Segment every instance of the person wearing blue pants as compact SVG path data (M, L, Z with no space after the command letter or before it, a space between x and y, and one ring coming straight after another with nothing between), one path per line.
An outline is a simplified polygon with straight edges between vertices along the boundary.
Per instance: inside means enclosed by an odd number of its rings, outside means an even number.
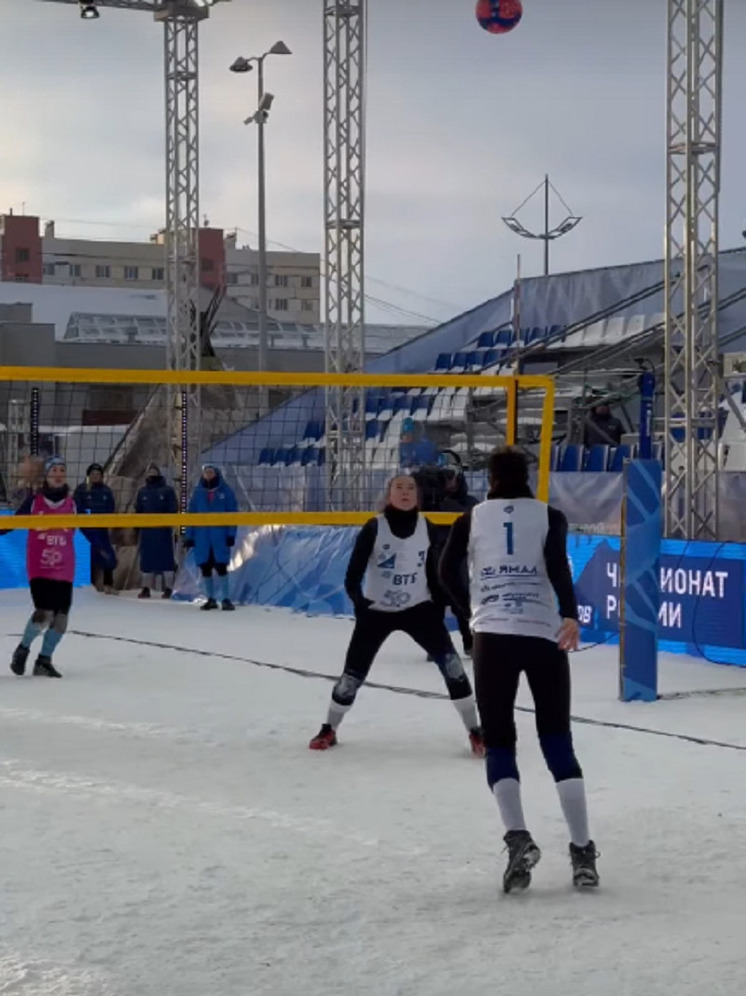
M215 586L213 572L217 573L221 603L223 611L231 611L235 608L229 597L228 566L236 536L236 526L227 523L219 526L197 527L187 527L184 544L185 549L194 549L195 562L199 566L203 579L207 601L200 607L204 610L218 609L218 603L215 597ZM238 510L235 494L224 480L219 468L213 464L205 464L202 468L202 476L192 495L188 509L189 513L230 513Z

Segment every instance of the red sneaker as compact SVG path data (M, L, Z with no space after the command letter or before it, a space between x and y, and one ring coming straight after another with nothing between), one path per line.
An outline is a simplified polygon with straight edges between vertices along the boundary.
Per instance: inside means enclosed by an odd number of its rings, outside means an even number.
M469 740L472 753L475 756L482 759L486 756L486 748L481 728L478 727L473 729L469 733Z
M329 724L323 724L319 732L309 743L309 749L314 750L325 750L336 745L337 741L336 733Z

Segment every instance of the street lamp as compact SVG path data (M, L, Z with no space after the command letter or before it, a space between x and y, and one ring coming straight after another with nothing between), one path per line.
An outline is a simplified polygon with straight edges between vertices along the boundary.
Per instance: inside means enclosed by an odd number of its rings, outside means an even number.
M549 242L569 233L578 225L582 218L574 215L570 209L550 182L548 175L546 175L542 184L533 191L515 210L511 216L501 218L507 227L516 234L525 238L544 240L544 276L549 275ZM538 191L543 185L544 191L544 231L540 233L531 232L520 222L516 216L523 207ZM549 195L550 187L557 195L565 208L568 212L568 216L557 226L550 228L549 207Z
M267 293L266 197L266 183L264 130L275 95L264 91L264 61L270 55L291 55L291 50L283 41L279 41L259 57L237 58L230 68L232 72L241 74L251 72L255 63L257 67L257 111L245 120L244 124L256 123L258 130L258 208L259 302L258 368L261 371L266 371L268 364L267 314L268 310ZM266 406L266 391L262 391L260 407L262 415Z

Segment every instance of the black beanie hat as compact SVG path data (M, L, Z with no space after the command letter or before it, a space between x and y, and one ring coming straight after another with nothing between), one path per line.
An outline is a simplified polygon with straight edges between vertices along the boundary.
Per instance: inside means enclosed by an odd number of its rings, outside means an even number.
M89 477L92 472L96 471L100 472L103 477L104 469L102 465L96 462L89 465L86 471L86 476Z

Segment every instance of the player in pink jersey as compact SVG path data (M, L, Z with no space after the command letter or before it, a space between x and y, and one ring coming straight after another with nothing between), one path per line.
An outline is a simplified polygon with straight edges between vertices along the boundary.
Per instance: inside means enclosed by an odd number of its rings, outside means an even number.
M44 631L41 651L35 663L33 672L35 676L62 677L52 663L52 655L67 629L68 617L72 601L73 582L75 574L74 528L54 528L53 516L74 514L79 511L67 485L65 461L59 457L53 457L46 461L44 482L39 490L27 497L16 511L18 515L38 515L49 517L50 529L29 529L27 544L27 573L34 607L34 611L26 625L22 638L12 657L11 670L18 676L24 675L32 641ZM95 530L81 530L91 542L95 536Z

